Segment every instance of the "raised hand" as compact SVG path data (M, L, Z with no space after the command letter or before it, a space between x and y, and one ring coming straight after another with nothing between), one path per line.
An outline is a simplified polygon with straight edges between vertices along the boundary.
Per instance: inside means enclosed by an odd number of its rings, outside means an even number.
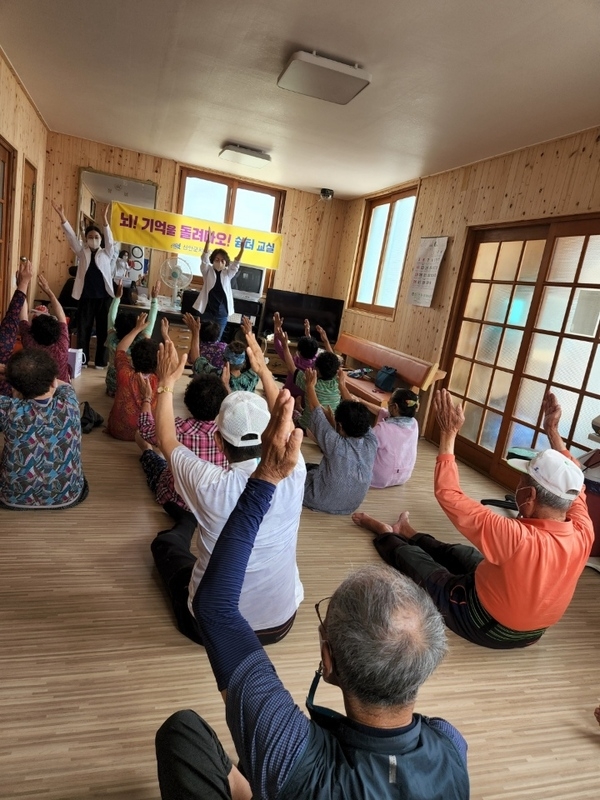
M192 314L188 312L188 313L183 314L183 320L192 334L198 333L199 335L201 324L201 319Z
M311 368L307 368L304 372L305 378L305 383L306 389L314 389L316 385L317 381L317 374L316 370Z
M275 485L292 473L297 463L303 436L301 429L293 427L292 416L294 408L294 402L288 390L284 389L279 393L272 410L270 422L262 435L262 449L260 462L252 477L271 483Z
M170 341L169 330L169 321L164 315L161 320L161 335L165 343Z
M306 337L310 337L311 335L311 330L310 323L308 319L304 319L304 336Z
M16 275L17 288L24 293L27 292L33 273L33 267L30 261L28 260L24 262L21 261L17 270Z
M173 342L169 338L166 342L159 345L157 360L157 370L156 372L160 386L165 386L172 388L183 373L187 360L187 353L179 355Z
M161 281L159 280L155 282L156 283L152 286L151 293L151 298L155 300L158 296L162 287Z
M116 282L115 297L121 299L123 295L123 283L122 279L121 279Z
M52 202L52 206L55 211L59 216L61 220L61 223L65 223L67 220L64 212L64 208L62 204L57 204L54 202Z
M39 274L38 279L38 284L41 290L49 296L54 295L45 276Z
M460 431L465 420L463 409L460 404L454 405L450 394L447 390L443 389L440 391L436 391L434 398L434 407L436 414L438 424L441 432L446 434L455 435Z
M256 374L261 375L262 370L268 370L262 350L256 339L255 335L250 330L250 333L246 334L247 345L246 352L247 353L251 368Z
M552 431L558 430L558 425L561 417L562 411L561 407L554 393L548 392L544 398L542 404L543 420L542 424L544 430L547 435Z
M221 375L221 379L229 394L230 390L231 392L230 384L231 370L229 362L225 362L222 371Z
M109 212L111 208L112 203L110 203L105 207L104 212L104 225L105 227L109 227Z
M136 322L135 329L137 332L141 332L146 327L148 318L148 313L143 312L138 315Z
M252 324L250 320L247 316L242 316L241 324L240 325L246 337L252 334Z

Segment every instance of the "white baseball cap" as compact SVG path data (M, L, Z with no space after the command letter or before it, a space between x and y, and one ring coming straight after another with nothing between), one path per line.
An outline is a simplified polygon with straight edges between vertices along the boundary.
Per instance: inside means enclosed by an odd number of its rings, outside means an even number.
M519 459L508 459L507 463L518 471L529 474L532 479L552 494L566 500L574 500L580 492L584 482L584 475L580 468L571 460L556 450L548 449L540 452L531 460Z
M270 421L270 413L266 402L263 397L252 392L242 391L236 391L229 394L224 400L215 421L218 429L224 440L236 447L250 447L261 443L261 436Z

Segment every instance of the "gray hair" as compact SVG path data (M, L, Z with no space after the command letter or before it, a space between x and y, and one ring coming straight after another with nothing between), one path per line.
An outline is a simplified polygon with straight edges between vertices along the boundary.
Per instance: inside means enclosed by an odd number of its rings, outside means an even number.
M575 493L572 499L565 499L556 495L542 486L527 473L523 475L525 485L535 489L537 504L564 512L568 511L577 496Z
M365 704L375 706L405 706L414 701L420 687L442 661L447 649L446 633L442 618L430 597L410 579L390 567L384 566L367 566L350 575L336 590L330 601L325 622L326 638L330 645L336 673L341 689Z

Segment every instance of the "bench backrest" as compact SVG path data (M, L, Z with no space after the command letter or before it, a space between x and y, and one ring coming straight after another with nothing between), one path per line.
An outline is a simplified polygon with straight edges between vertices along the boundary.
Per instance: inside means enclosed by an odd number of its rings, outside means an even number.
M446 373L438 369L438 363L434 364L400 352L379 344L343 332L339 337L334 348L337 352L378 370L385 366L393 367L401 380L416 390L426 391L434 381L444 377Z

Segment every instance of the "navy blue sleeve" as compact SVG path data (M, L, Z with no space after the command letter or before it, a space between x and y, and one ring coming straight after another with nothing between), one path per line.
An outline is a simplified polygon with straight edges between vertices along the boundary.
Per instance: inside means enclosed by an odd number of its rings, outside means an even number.
M465 765L467 764L467 750L468 746L466 741L457 729L448 722L442 718L432 717L434 718L426 718L430 726L431 727L436 729L452 741L459 753Z
M231 676L238 666L252 653L263 648L256 635L239 611L239 599L248 563L259 527L270 505L275 489L274 484L250 478L218 539L205 573L193 600L193 611L200 626L205 647L220 691L227 689Z

